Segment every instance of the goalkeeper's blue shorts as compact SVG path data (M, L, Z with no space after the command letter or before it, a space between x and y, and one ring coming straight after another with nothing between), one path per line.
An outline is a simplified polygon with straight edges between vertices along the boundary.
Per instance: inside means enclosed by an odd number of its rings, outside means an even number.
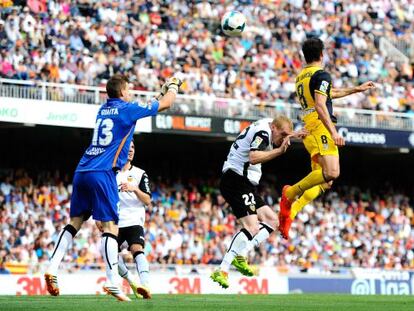
M117 225L119 218L119 198L115 172L111 170L112 171L95 171L75 172L73 183L73 191L71 199L70 212L71 217L82 217L86 220L92 215L93 219L105 222L110 221L114 221Z

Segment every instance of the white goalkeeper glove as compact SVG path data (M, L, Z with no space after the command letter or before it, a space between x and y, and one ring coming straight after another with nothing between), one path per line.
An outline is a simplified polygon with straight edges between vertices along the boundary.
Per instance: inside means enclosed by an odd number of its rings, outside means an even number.
M168 79L167 80L162 86L159 98L160 97L164 96L168 91L175 92L173 93L177 94L179 89L183 82L181 79L174 77L172 77Z

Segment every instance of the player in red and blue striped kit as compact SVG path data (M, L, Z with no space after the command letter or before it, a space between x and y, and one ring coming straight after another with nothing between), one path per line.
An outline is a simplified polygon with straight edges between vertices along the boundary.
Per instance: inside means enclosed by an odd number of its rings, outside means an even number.
M108 101L100 107L97 116L91 144L86 150L77 167L74 176L70 212L71 221L61 232L50 260L50 264L45 275L48 290L50 294L55 296L59 295L59 289L57 281L57 270L69 245L84 222L92 215L93 219L98 221L103 232L101 246L101 250L106 267L107 281L104 287L105 291L123 302L131 300L119 288L118 263L118 245L117 241L118 229L118 206L119 202L116 172L122 168L127 161L129 148L138 119L156 115L158 111L164 110L170 107L174 101L181 83L178 78L171 78L163 85L159 100L154 99L148 103L142 103L130 102L129 81L124 75L114 75L108 82L106 86Z

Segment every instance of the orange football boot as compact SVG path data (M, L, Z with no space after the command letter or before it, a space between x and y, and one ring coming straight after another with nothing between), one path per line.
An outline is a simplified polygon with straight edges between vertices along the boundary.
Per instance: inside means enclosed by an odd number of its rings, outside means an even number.
M280 203L279 222L279 230L281 234L281 236L285 239L289 239L289 231L292 223L292 219L290 218L291 208L292 202L287 198L285 193L286 193L287 188L291 186L285 185L282 190L282 194Z

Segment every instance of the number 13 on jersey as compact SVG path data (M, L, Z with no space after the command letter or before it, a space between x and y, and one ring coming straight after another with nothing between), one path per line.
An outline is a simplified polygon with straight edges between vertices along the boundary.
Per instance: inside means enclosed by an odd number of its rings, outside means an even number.
M95 125L94 132L92 140L92 145L96 146L100 145L101 146L107 146L112 142L113 136L112 129L114 125L113 120L109 118L105 118L107 119L97 119Z

